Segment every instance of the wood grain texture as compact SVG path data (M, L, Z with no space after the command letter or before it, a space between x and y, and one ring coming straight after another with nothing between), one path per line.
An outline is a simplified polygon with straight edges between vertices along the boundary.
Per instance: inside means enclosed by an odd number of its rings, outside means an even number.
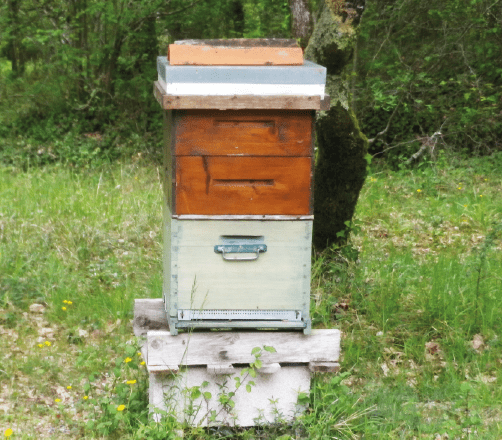
M310 192L312 176L311 157L231 157L209 156L182 156L176 158L176 200L174 213L178 215L185 214L212 215L234 214L239 215L308 215L312 213L310 201Z
M146 336L147 332L150 330L168 330L168 324L163 300L159 298L157 299L136 299L134 306L133 332L136 337Z
M291 110L295 109L314 110L327 110L325 102L321 106L321 100L326 100L327 95L319 96L304 96L276 95L272 96L250 95L201 96L193 95L184 95L180 96L167 94L158 81L154 81L154 96L164 110L175 109L212 109L227 110L231 109L235 110L250 109L276 109Z
M147 337L147 362L148 366L179 365L213 365L225 362L236 364L253 362L255 358L251 353L254 347L272 346L276 350L275 354L263 350L261 359L264 364L285 363L338 362L340 350L340 331L335 329L326 330L312 330L312 335L306 336L299 332L211 332L184 334L173 336L167 331L149 331Z
M171 298L166 302L170 304L169 313L173 316L177 316L177 309L200 309L297 310L301 311L304 318L308 318L310 302L310 262L312 225L311 221L278 222L274 221L181 221L169 219L167 234L171 235L170 249L165 249L167 269L170 275L170 284L165 291ZM214 252L214 246L222 243L222 237L248 236L263 237L263 241L267 246L267 251L261 254L257 260L242 262L230 262L223 259L222 255ZM235 321L235 327L239 327L239 322Z
M314 115L312 111L298 110L284 111L268 110L218 111L191 110L184 112L177 112L175 123L176 129L175 154L179 155L256 156L311 156L313 152L312 131L312 122Z
M149 375L149 401L153 420L160 422L163 416L155 411L156 408L175 415L181 424L200 428L204 426L255 426L258 419L260 425L277 424L278 415L284 423L293 424L295 418L307 408L298 402L299 393L309 393L311 374L306 365L299 366L284 366L274 374L261 374L259 369L256 378L243 373L243 367L236 367L234 373L229 378L214 376L204 367L196 366L181 370L176 375L167 370L164 374L159 374L161 370ZM232 398L233 408L223 407L220 398L225 391L221 384L227 380L228 390L232 390L235 384L233 377L241 377L243 386ZM186 398L190 390L200 387L204 383L208 384L200 390L210 393L211 397L200 396L196 399ZM247 384L253 381L251 393L244 391ZM214 419L205 416L211 413L216 414Z
M335 362L309 362L309 369L311 372L318 373L334 373L339 371L340 367L339 363Z
M298 48L298 42L294 39L272 38L236 38L234 39L196 39L178 40L173 43L177 45L199 46L224 47L263 47L286 48Z
M215 46L204 43L191 45L181 44L170 44L168 51L168 58L171 65L261 65L303 65L303 50L299 47L272 47L260 46L256 47L236 46L232 47L228 46Z

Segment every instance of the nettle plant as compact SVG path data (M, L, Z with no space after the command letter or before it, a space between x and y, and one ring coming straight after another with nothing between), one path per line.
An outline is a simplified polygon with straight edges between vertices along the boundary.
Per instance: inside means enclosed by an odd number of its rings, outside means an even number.
M263 364L261 358L264 352L276 352L275 348L270 346L254 347L251 353L254 359L247 368L242 368L239 375L224 375L224 380L217 384L219 393L215 396L207 390L210 384L207 380L197 386L183 387L183 382L173 375L173 385L164 390L165 409L148 407L148 384L146 370L141 367L145 364L136 346L126 344L123 348L124 356L117 359L116 366L110 374L105 375L107 380L103 380L103 374L91 374L84 386L85 395L79 405L87 420L85 426L90 432L105 436L111 436L126 432L139 439L179 439L183 429L188 429L192 432L197 432L204 426L221 424L222 415L229 425L237 418L235 411L235 395L242 390L250 393L256 385L252 379L256 377ZM218 404L216 409L209 402L215 399ZM277 413L277 422L281 422L281 414ZM176 397L181 395L184 402L180 402ZM180 415L178 405L184 410Z
M184 410L183 418L185 426L195 426L210 425L221 422L222 417L229 422L238 419L235 410L235 395L244 388L249 394L257 384L251 379L256 378L258 370L263 366L261 358L264 352L276 353L275 348L270 346L254 347L251 352L254 357L254 361L250 363L249 367L242 368L239 375L232 376L231 374L223 375L223 380L217 384L218 392L215 397L208 389L210 383L206 381L197 386L187 387L183 386L182 380L174 377L173 383L168 389L164 390L166 411L155 407L152 412L157 415L156 419L162 423L166 419L169 424L173 416L177 414L176 406L180 404L177 400L173 398L176 394L181 395L184 401L182 406ZM217 408L210 402L215 399L218 404Z

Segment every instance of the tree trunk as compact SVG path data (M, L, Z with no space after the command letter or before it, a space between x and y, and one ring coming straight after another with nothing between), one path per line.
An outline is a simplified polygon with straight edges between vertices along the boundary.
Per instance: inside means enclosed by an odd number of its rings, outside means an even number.
M314 198L314 235L313 240L316 250L322 250L334 244L345 244L347 234L343 237L337 236L338 232L349 229L345 223L352 220L359 194L365 180L367 163L365 157L367 153L368 143L366 138L360 130L356 117L350 106L350 70L356 39L356 31L366 0L356 0L347 2L339 0L326 0L322 7L312 36L305 53L305 57L327 67L327 92L331 97L331 110L319 113L316 123L318 153L315 171Z
M307 45L312 32L313 22L312 15L309 9L309 0L290 0L289 4L291 11L292 22L291 25L292 36L299 40L300 47L305 48Z

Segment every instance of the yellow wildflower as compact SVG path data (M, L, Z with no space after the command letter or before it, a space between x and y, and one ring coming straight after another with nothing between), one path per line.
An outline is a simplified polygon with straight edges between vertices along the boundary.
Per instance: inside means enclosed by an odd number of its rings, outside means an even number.
M141 352L137 352L138 357L139 356L142 356L142 353Z
M69 391L70 390L72 389L72 386L70 385L66 387Z
M69 302L67 300L63 300L63 303L66 304Z
M86 396L83 396L83 400L87 400L88 398L87 394Z
M43 343L42 345L41 343L37 345L39 348L43 348Z
M57 403L61 402L61 399L57 398L55 400L56 404Z
M68 310L67 309L67 308L63 306L62 309L64 311Z
M138 381L134 380L130 380L126 382L127 384L131 385L136 383Z
M5 437L9 437L13 434L13 430L10 428L9 428L4 431L4 435Z
M147 362L143 361L139 364L141 365L145 365L146 363Z
M481 197L483 197L483 195L478 196Z
M421 189L417 189L418 194L419 193L423 191Z
M67 301L68 306L69 305L72 305L72 301Z
M46 341L43 343L47 346L51 346L51 342L50 341Z
M117 407L117 411L121 412L122 411L125 409L125 405L120 405Z
M125 357L127 358L123 361L126 363L128 363L132 361L133 360L129 357Z

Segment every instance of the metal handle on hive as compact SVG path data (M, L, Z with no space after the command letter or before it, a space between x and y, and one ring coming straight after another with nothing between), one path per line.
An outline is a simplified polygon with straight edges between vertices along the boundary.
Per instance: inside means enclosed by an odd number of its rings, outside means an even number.
M246 244L235 244L233 245L214 245L214 253L221 253L224 260L227 261L253 261L258 259L261 252L266 252L268 247L264 244L252 244L254 245ZM227 255L232 253L243 254L248 254L252 253L255 255L249 256L242 256L230 257Z

